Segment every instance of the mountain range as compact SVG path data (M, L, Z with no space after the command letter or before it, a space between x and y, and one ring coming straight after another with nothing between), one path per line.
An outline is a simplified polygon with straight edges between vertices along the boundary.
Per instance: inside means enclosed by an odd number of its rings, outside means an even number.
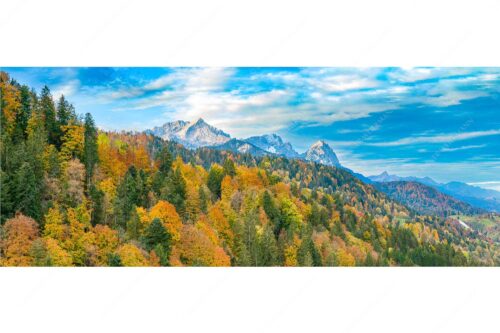
M208 147L223 150L227 150L259 156L268 154L282 156L288 158L296 158L331 166L342 167L334 151L325 141L320 140L314 143L305 153L301 154L295 151L291 143L284 141L278 134L269 134L258 136L254 136L244 139L231 138L231 136L223 131L209 124L201 118L194 122L180 120L166 123L164 125L145 131L166 140L173 141L180 143L189 148L193 148Z
M414 181L392 181L388 182L381 182L374 184L377 189L387 194L390 198L407 206L420 214L446 216L457 214L462 214L471 215L485 213L481 208L476 208L469 204L459 200L438 190L433 187Z
M415 182L429 186L441 192L474 206L490 211L500 212L500 192L482 188L464 183L455 181L446 183L440 183L428 177L418 178L420 177L402 177L395 175L391 175L386 172L384 172L378 175L368 176L368 179L376 183L401 182Z
M233 138L225 132L209 124L201 118L193 122L180 120L166 123L161 126L155 127L147 132L163 139L180 143L189 148L194 149L202 147L207 147L219 150L226 150L258 156L270 155L296 159L300 159L324 165L343 168L365 183L373 184L380 190L393 197L397 192L399 201L423 213L434 212L458 212L461 208L462 212L472 212L472 206L486 210L500 212L500 192L484 189L459 182L439 183L428 177L402 177L384 172L379 175L366 177L342 166L333 149L324 140L320 140L311 145L308 150L301 154L296 151L290 143L285 141L278 134L267 134L259 136L252 136L244 139ZM428 202L432 207L427 207L425 203L417 204L411 204L415 197L427 198ZM398 182L397 184L380 186L380 183ZM421 184L427 187L423 187L415 184ZM415 192L421 193L417 196Z

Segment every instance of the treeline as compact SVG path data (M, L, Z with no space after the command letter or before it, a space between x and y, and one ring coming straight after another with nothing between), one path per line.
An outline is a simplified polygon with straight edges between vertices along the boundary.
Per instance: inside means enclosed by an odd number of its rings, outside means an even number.
M104 132L98 131L89 113L82 120L64 97L54 101L47 86L39 93L17 83L2 72L0 78L2 116L1 133L1 198L0 265L87 266L261 266L488 265L498 264L498 250L486 240L458 234L438 218L411 216L405 207L392 201L372 187L361 182L344 170L280 157L257 157L204 148L194 150L144 134Z

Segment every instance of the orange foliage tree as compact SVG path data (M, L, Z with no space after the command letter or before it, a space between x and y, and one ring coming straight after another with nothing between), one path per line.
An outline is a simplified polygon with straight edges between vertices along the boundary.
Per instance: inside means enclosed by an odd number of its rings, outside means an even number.
M0 264L7 266L30 266L33 260L30 254L31 247L33 242L38 236L38 224L31 218L20 214L15 217L7 220L3 228L4 236L1 242L2 257L0 259Z

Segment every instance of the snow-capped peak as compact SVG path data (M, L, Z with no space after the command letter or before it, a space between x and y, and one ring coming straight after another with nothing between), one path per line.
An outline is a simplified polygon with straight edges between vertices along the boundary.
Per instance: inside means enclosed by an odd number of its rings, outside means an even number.
M332 166L340 166L340 163L335 153L331 147L323 140L320 140L316 142L305 152L304 157L306 160L311 161L322 164Z
M255 136L245 139L245 141L250 143L259 148L265 151L275 154L284 156L290 158L294 158L299 157L299 154L294 150L292 146L289 142L285 142L279 135L273 133L260 136Z
M202 118L200 118L194 122L189 122L181 120L167 123L160 127L156 127L152 130L153 134L163 138L163 139L175 141L183 144L189 147L194 148L206 146L214 146L222 144L230 140L230 135L214 127L205 122Z

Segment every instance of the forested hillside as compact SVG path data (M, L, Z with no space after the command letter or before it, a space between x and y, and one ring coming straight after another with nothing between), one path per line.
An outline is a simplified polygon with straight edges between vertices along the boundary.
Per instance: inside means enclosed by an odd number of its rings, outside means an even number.
M293 266L500 265L497 244L476 232L463 232L439 217L415 215L371 186L363 183L343 169L303 161L271 156L256 156L206 148L193 149L146 134L98 131L90 113L80 118L71 104L63 97L54 102L48 87L39 92L18 84L3 71L0 75L1 107L1 203L0 264L6 266Z
M486 212L481 209L473 207L469 204L461 201L441 192L434 188L414 181L393 181L387 182L376 183L375 187L385 193L390 197L399 202L406 205L410 208L421 214L434 214L442 216L447 216L455 214L478 214Z

